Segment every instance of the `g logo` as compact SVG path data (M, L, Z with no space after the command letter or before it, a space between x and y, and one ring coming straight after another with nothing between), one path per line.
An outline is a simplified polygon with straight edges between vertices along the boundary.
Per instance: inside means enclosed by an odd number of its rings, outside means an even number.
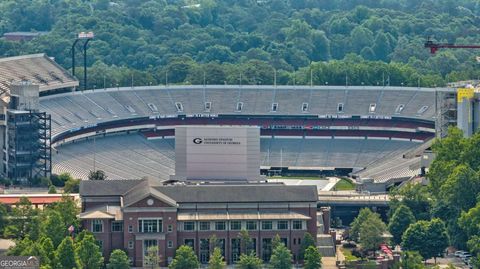
M193 141L194 144L201 144L203 142L201 138L194 138Z

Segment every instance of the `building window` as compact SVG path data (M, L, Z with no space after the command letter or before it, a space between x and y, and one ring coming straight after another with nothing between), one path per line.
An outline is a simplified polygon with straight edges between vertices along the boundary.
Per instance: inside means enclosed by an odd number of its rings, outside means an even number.
M167 227L167 230L168 232L172 232L173 230L173 225L169 224Z
M230 230L234 231L239 230L241 230L241 221L231 221L230 224Z
M262 221L262 230L272 230L272 225L273 227L272 221Z
M199 258L200 263L204 264L208 263L210 254L210 240L208 239L200 239L200 243Z
M130 240L128 242L128 247L129 249L133 249L134 247L134 241Z
M149 248L153 247L157 247L158 242L156 241L158 240L154 240L148 239L150 240L144 240L143 243L143 253L144 257L147 257ZM146 263L145 263L144 265L151 265ZM145 262L145 258L144 259Z
M226 229L226 225L224 221L218 221L216 222L215 223L215 230L224 230Z
M263 261L268 262L270 259L272 252L272 239L270 238L263 238L262 241L262 257Z
M123 232L123 222L119 221L114 221L112 222L112 226L111 228L112 232Z
M194 231L195 229L195 223L190 221L191 222L184 222L183 225L183 230L186 231Z
M288 221L286 220L281 220L277 222L277 229L280 230L288 230Z
M199 226L200 231L209 231L210 229L210 222L200 222Z
M337 108L337 112L339 113L343 113L344 111L344 104L342 103L338 103Z
M233 238L235 239L231 239L231 252L230 250L231 256L231 260L233 263L237 263L240 257L241 253L241 240L238 238Z
M128 231L129 233L133 233L133 226L131 225L128 226Z
M272 103L272 107L271 111L273 112L277 112L278 108L278 103Z
M160 219L139 219L138 221L139 225L138 228L140 233L158 233L163 231L162 228L162 220Z
M194 239L184 239L184 245L189 246L194 250L195 250L195 248Z
M95 219L92 222L92 232L95 233L102 233L103 231L103 220Z
M302 222L301 220L293 220L293 225L292 225L293 230L302 230L303 227Z
M293 243L295 246L296 242L296 238L293 239Z
M167 244L168 249L169 248L173 248L173 241L169 240Z
M249 230L257 230L257 222L255 221L247 221L246 224L246 229Z

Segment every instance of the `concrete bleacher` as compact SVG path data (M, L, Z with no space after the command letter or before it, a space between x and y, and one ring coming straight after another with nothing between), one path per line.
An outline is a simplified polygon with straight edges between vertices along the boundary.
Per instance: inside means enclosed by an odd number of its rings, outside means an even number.
M8 93L10 83L14 81L29 81L32 83L39 85L40 92L44 92L59 89L76 87L80 84L77 79L72 76L64 69L57 64L45 54L32 54L12 57L0 58L0 94Z
M62 94L41 98L41 103L53 100L66 110L78 110L80 106L85 111L92 111L94 115L107 118L126 118L155 115L198 114L205 113L205 102L211 102L211 114L257 115L272 114L281 115L297 115L368 116L418 118L433 121L435 101L435 91L424 90L415 88L403 88L396 90L380 88L368 89L350 87L346 90L342 88L320 87L312 89L275 88L245 88L239 89L232 86L225 86L221 88L200 87L184 88L187 86L164 88L160 87L126 88L101 90ZM370 103L376 103L376 111L372 113L368 112ZM243 103L243 108L241 112L236 111L236 105L239 101ZM178 112L175 106L177 102L182 104L183 112ZM337 110L339 102L344 104L344 111L339 113ZM404 104L404 108L400 113L396 113L396 109L399 104ZM272 103L278 103L278 108L276 112L272 112ZM64 106L66 98L76 106ZM302 111L302 103L308 103L308 111ZM429 108L419 116L418 111L424 106ZM159 112L153 112L149 104L153 104ZM70 119L76 121L81 119Z
M142 135L137 134L117 135L96 138L94 143L93 138L59 146L53 156L53 173L70 172L76 177L84 179L88 177L88 171L93 170L94 156L96 169L104 170L112 178L139 178L147 176L165 179L174 171L175 152L174 147L174 139L162 139L148 140ZM402 150L407 151L418 144L407 141L390 141L392 145L383 140L315 139L287 138L261 138L261 166L305 167L341 167L345 168L364 167L379 159Z
M261 166L305 167L367 168L363 173L380 181L390 176L405 176L413 171L398 172L394 163L387 169L388 164L382 165L379 160L390 159L418 146L413 140L426 140L430 133L416 133L411 131L421 126L432 128L434 120L435 93L434 89L374 87L317 87L227 86L217 86L162 86L104 89L92 91L65 93L41 97L41 109L52 115L52 136L78 128L116 120L155 116L195 115L200 114L292 116L290 115L319 115L317 119L281 118L268 121L257 118L231 118L229 124L251 124L269 128L273 126L379 126L388 131L370 131L352 129L330 130L304 130L286 129L281 131L265 129L262 134L276 138L261 138ZM124 135L98 139L96 145L96 166L110 174L114 178L138 178L144 176L167 178L173 171L174 149L174 139L147 140L148 135ZM66 171L72 172L76 177L85 178L93 167L93 144L91 140L60 146L53 159L55 173ZM330 117L345 117L348 116L364 116L380 118L375 120L363 119L346 119L331 121ZM411 130L403 133L399 132L393 136L388 128L406 128ZM391 121L391 117L405 117L405 121ZM205 111L205 102L211 102L210 112ZM242 111L236 111L238 101L243 103ZM373 103L377 106L374 112L369 111L369 106ZM182 105L184 111L177 111L176 102ZM277 111L272 112L272 103L278 103ZM308 103L308 111L302 111L303 103ZM338 111L338 103L345 105L343 111ZM180 122L174 124L188 124L188 118ZM423 107L429 107L422 114L418 113ZM400 104L404 106L402 111L396 111ZM384 168L377 170L373 168L377 165ZM208 124L197 120L195 124ZM392 138L405 138L404 141ZM207 121L216 119L203 118Z

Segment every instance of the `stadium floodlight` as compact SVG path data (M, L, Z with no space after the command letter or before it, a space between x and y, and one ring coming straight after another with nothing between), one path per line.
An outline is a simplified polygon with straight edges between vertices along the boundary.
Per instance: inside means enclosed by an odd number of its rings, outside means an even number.
M92 32L81 32L78 34L78 38L76 39L93 39L94 37L94 33Z

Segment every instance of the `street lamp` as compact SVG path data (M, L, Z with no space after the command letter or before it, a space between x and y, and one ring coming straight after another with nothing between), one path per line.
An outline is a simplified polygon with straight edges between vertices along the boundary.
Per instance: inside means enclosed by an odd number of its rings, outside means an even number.
M88 42L94 38L94 33L92 32L80 32L74 42L72 46L72 75L75 76L75 49L76 45L80 40L84 40L83 46L84 66L84 90L88 89L87 88L87 48Z

